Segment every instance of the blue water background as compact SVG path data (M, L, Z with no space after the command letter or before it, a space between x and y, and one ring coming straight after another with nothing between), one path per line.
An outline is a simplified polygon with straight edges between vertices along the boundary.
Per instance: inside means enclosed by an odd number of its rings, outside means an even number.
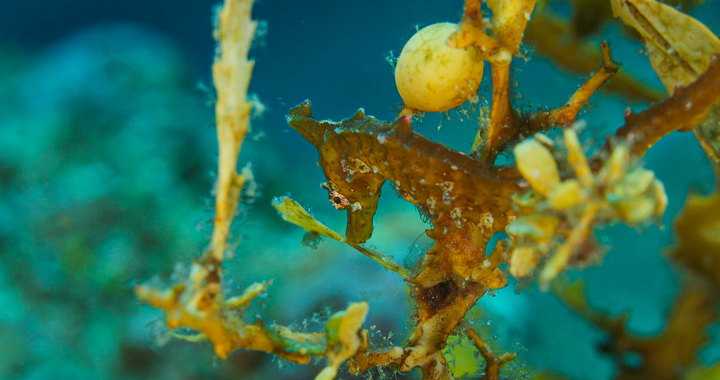
M211 191L216 154L210 70L215 45L210 35L213 1L32 1L0 4L0 184L0 345L0 378L7 379L191 379L204 378L311 379L318 367L281 367L266 354L236 352L225 362L215 361L210 345L173 341L158 347L159 313L134 301L131 286L156 274L171 275L175 262L187 263L204 247L209 229ZM235 234L242 237L235 256L227 265L230 292L257 281L274 279L267 298L251 309L266 321L318 329L311 316L329 307L334 311L365 298L371 306L368 324L398 344L406 337L411 315L403 282L353 250L328 241L315 250L300 246L302 230L282 222L269 205L273 196L291 194L328 225L342 231L345 217L328 204L315 149L284 123L287 109L310 98L316 118L340 120L363 106L368 114L391 121L400 107L389 60L417 29L436 22L460 20L461 1L260 1L256 4L254 17L267 23L267 35L258 39L251 54L256 61L251 88L268 108L266 115L253 123L253 138L244 146L240 165L251 161L262 194L242 210ZM713 173L692 134L675 133L650 150L645 163L665 184L670 200L663 231L653 226L641 232L618 225L600 231L601 241L611 247L602 265L572 275L587 277L591 303L612 313L631 311L630 328L639 335L659 332L678 288L679 270L668 263L661 253L673 243L671 223L690 191L709 192L713 187ZM614 371L610 360L597 352L603 336L549 295L528 289L517 295L510 286L481 301L483 318L491 320L500 347L524 347L520 358L531 367L548 368L578 379L608 379ZM371 245L403 262L415 240L426 228L415 211L388 187L384 193ZM568 73L544 58L533 56L529 62L519 62L516 73L525 105L560 106L586 76ZM460 122L465 116L450 112L450 121L428 114L416 129L430 138L467 152L474 134L474 122ZM641 111L647 104L630 104L615 96L600 95L584 118L595 132L584 136L598 141L621 125L626 107ZM651 86L662 88L636 42L625 39L615 23L602 30L612 45L615 59ZM712 1L692 14L717 31L718 3ZM702 352L705 363L719 360L720 353L712 347Z

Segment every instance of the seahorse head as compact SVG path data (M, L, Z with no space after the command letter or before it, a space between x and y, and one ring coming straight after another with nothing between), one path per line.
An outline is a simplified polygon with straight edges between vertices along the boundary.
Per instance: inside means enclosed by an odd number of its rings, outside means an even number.
M381 188L386 179L379 174L374 172L366 162L360 153L359 148L349 145L346 140L340 137L336 131L339 124L327 121L318 122L312 118L309 100L291 109L287 117L288 124L295 129L318 149L320 156L319 163L322 167L327 179L323 186L328 191L330 203L336 208L342 210L347 210L348 216L346 231L346 239L361 244L371 237L373 229L373 218L376 212Z

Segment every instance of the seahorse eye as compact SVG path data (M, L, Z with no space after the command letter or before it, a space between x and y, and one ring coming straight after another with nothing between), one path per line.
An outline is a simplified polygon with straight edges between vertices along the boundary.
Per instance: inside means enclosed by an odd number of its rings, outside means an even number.
M337 209L342 210L346 208L349 204L349 202L347 198L343 195L335 190L331 190L329 196L329 201L330 199L332 205Z

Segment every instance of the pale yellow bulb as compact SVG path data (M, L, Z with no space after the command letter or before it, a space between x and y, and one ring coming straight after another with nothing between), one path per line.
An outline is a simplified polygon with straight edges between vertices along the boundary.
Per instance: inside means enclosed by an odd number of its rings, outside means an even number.
M463 49L454 48L447 45L447 40L458 28L457 24L449 23L438 23L426 27L416 33L405 45L397 62L395 70L395 82L400 95L408 108L429 112L443 112L461 105L476 93L482 79L483 69L483 61L474 46Z
M558 167L552 154L548 149L535 139L530 139L522 142L515 146L514 152L518 169L522 175L529 183L534 190L546 197L560 182Z

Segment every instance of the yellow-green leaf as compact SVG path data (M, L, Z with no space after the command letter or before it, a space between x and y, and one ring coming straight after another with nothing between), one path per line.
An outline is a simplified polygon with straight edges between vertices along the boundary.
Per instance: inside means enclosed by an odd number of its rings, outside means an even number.
M672 95L677 85L686 86L693 82L708 69L710 61L714 55L720 54L720 40L712 31L699 21L668 5L652 0L611 0L613 13L641 34L646 46L651 64L667 91ZM720 113L715 106L710 112L711 116L694 131L704 149L715 162L720 162L720 123L718 123Z
M298 203L287 196L273 198L272 206L281 214L283 220L299 226L309 232L314 232L326 237L339 241L344 241L344 238L338 233L323 224L316 219Z

